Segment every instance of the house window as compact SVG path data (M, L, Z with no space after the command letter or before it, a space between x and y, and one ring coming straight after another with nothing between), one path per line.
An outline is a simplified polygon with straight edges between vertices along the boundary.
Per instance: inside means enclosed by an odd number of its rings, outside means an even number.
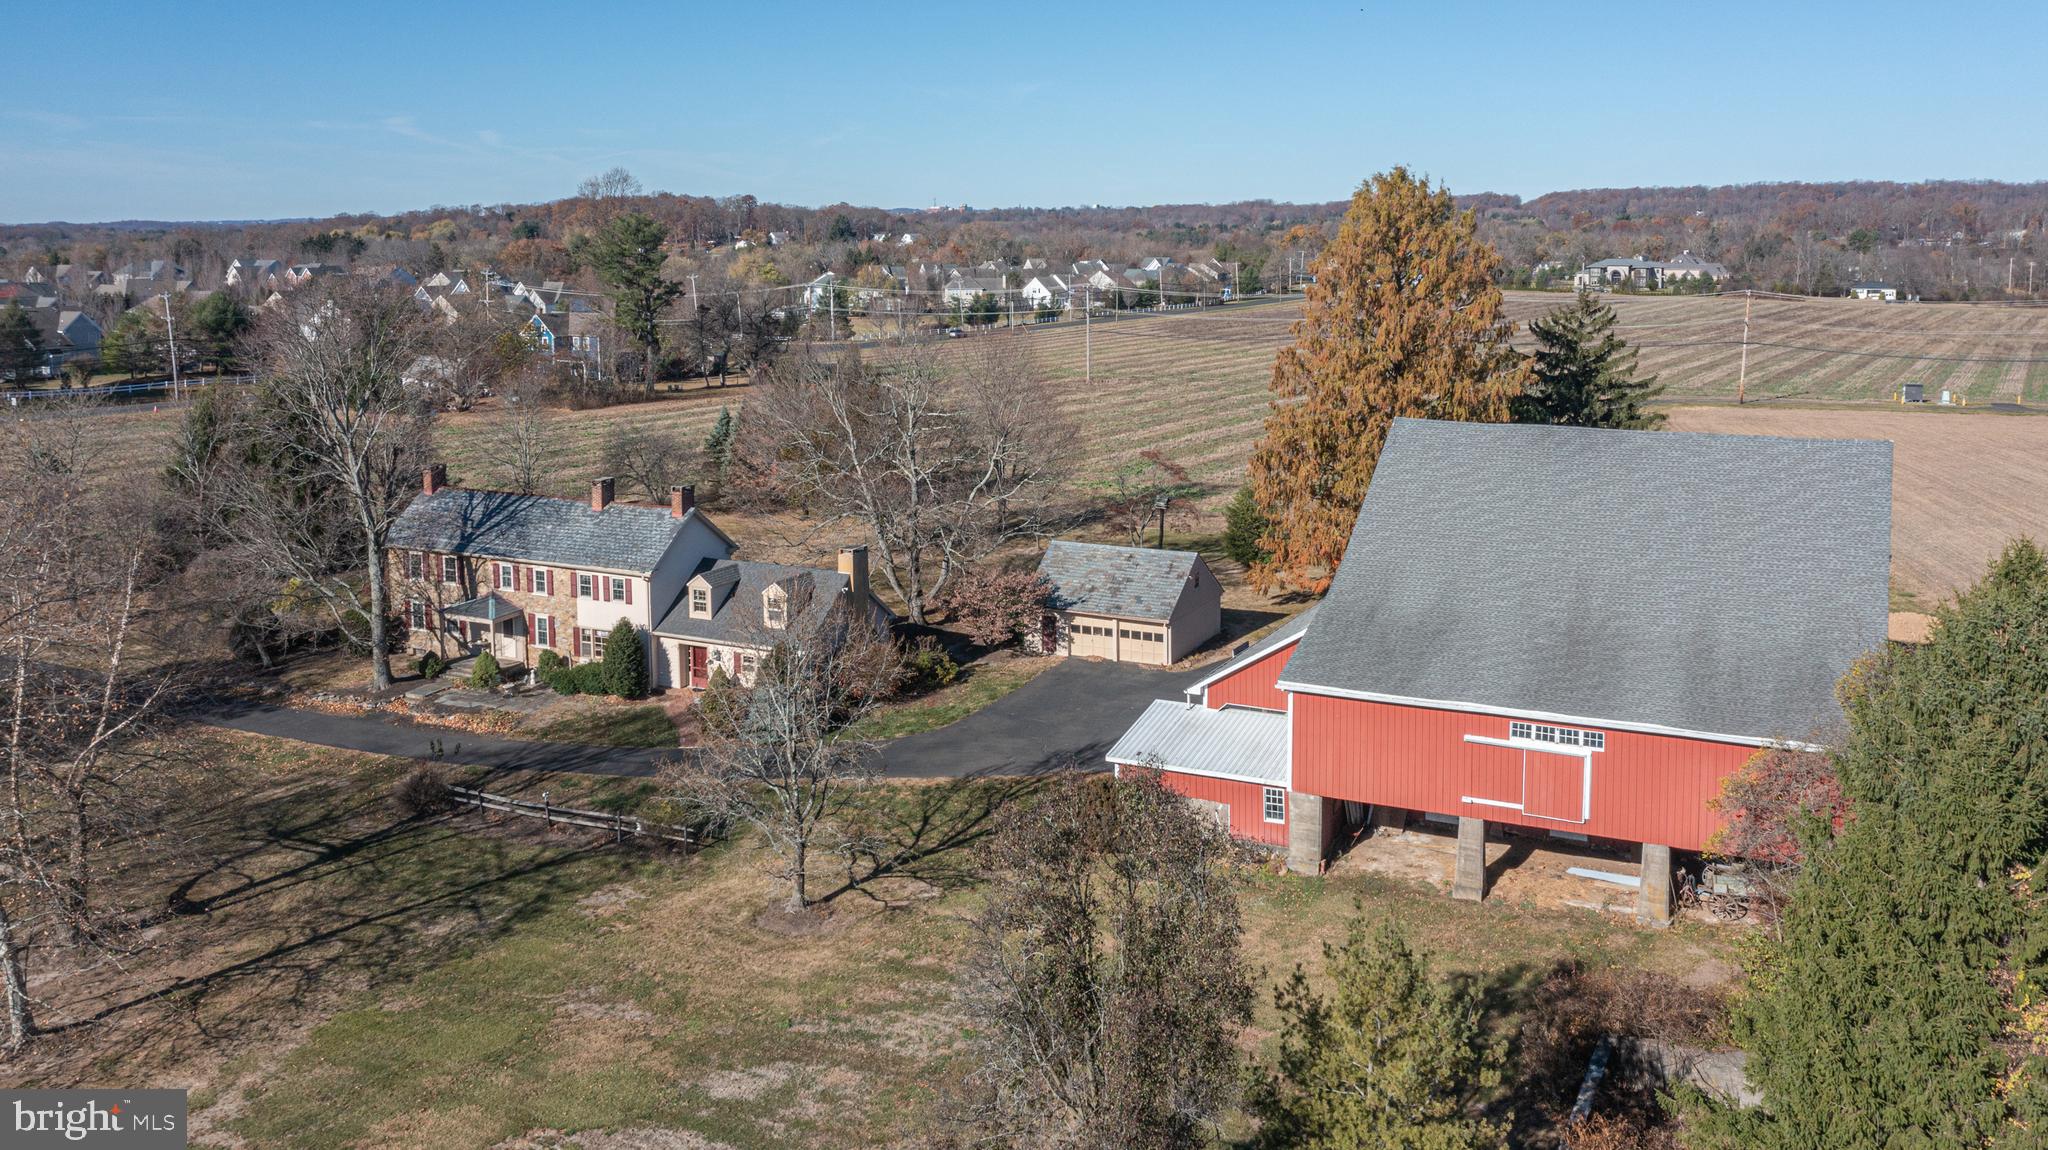
M1604 750L1605 733L1601 732L1518 721L1510 721L1510 738Z
M426 630L426 606L424 602L415 599L408 602L408 619L411 629L418 631Z
M500 563L496 565L497 571L497 587L502 590L517 590L516 568L510 564Z
M579 630L580 640L579 645L581 653L593 659L602 659L604 655L606 632L601 630L584 628Z
M772 628L781 629L786 626L786 605L780 597L771 597L764 600L764 616L766 625Z
M407 577L414 580L423 579L424 563L424 554L419 552L407 552L405 568Z
M609 580L610 597L611 601L619 601L630 602L630 594L627 579L612 576Z
M532 640L535 645L543 647L553 647L552 621L551 617L543 615L534 615L532 619Z
M441 561L441 578L444 583L460 583L460 565L458 557L453 555L443 555Z
M690 595L690 608L692 616L701 617L706 617L710 614L708 589L702 588L692 588Z
M740 673L744 678L751 679L756 670L757 662L757 656L750 652L743 652L738 655Z
M1263 790L1263 820L1270 823L1285 822L1285 789L1266 786Z
M594 581L594 576L589 573L579 572L576 577L577 581L577 594L579 598L590 599L595 598Z

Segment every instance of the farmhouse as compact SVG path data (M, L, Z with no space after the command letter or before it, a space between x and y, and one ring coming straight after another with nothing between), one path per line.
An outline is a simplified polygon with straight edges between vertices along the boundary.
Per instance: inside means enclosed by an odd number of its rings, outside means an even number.
M1214 636L1221 628L1221 591L1213 574L1198 553L1055 540L1048 545L1038 570L1052 590L1041 634L1032 637L1033 648L1046 652L1161 665L1176 663Z
M1763 745L1808 743L1843 720L1833 688L1855 659L1886 640L1892 445L1885 443L1395 420L1340 568L1325 600L1188 689L1183 700L1155 702L1107 755L1113 765L1161 768L1170 786L1215 810L1237 836L1285 847L1290 867L1314 872L1342 833L1366 824L1401 826L1413 815L1458 824L1455 895L1482 898L1488 825L1641 845L1640 915L1668 921L1671 851L1700 851L1719 823L1711 804L1725 778Z
M788 632L809 632L840 604L858 604L870 627L878 634L886 632L891 616L870 590L866 547L858 546L841 549L836 571L726 558L705 559L684 587L684 593L653 630L663 650L663 663L677 669L677 685L699 688L708 687L712 675L721 671L741 684L751 686L760 662Z
M1860 281L1852 284L1849 293L1850 297L1862 300L1877 300L1885 302L1895 302L1898 298L1898 289L1895 285L1881 281Z

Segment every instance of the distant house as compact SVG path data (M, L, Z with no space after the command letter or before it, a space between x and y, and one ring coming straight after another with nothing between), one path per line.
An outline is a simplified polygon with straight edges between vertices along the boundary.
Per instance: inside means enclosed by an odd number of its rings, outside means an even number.
M292 286L300 286L314 279L347 274L347 269L340 265L314 262L291 266L286 273L287 282Z
M40 374L47 376L55 374L68 364L76 360L92 357L98 353L103 337L103 330L90 316L81 311L59 308L51 303L44 306L27 307L23 310L37 329L37 344L41 353Z
M956 271L947 280L943 289L943 300L949 306L965 306L972 303L976 296L987 295L999 298L1009 290L1008 276L1004 275L994 275Z
M1898 289L1896 285L1881 281L1863 281L1852 284L1849 291L1849 297L1864 300L1877 300L1887 302L1895 302L1898 298Z
M1069 305L1073 295L1072 277L1040 270L1030 274L1019 290L1020 301L1036 310L1051 308L1063 309Z
M286 278L287 269L281 260L272 259L238 258L230 264L224 277L225 286L253 293L274 291L288 282Z
M1701 259L1688 251L1670 260L1653 260L1640 257L1602 259L1586 265L1574 277L1574 286L1583 289L1608 289L1626 284L1646 290L1657 290L1675 285L1678 281L1707 279L1724 281L1731 275L1725 265Z
M1053 589L1041 633L1026 638L1032 648L1050 653L1159 665L1178 662L1217 634L1221 627L1221 587L1199 553L1055 540L1049 544L1037 571Z

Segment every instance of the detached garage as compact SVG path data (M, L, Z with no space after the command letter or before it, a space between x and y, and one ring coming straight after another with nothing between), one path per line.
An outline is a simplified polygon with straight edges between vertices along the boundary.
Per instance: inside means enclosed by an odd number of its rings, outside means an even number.
M1051 653L1157 665L1177 663L1216 635L1221 627L1221 588L1198 553L1055 540L1049 545L1038 569L1052 589L1049 611L1035 647Z

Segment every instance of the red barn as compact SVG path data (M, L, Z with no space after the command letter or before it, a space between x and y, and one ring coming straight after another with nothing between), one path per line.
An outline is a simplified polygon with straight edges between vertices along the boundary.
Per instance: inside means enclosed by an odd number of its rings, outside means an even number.
M1833 687L1855 659L1885 641L1890 547L1890 443L1396 420L1328 597L1190 688L1183 702L1156 702L1108 754L1112 764L1157 766L1171 786L1214 809L1237 836L1286 847L1291 866L1315 870L1342 827L1429 814L1459 822L1457 895L1480 898L1488 822L1643 845L1645 917L1667 918L1671 850L1699 851L1719 824L1710 804L1724 780L1762 745L1821 742L1843 720Z

